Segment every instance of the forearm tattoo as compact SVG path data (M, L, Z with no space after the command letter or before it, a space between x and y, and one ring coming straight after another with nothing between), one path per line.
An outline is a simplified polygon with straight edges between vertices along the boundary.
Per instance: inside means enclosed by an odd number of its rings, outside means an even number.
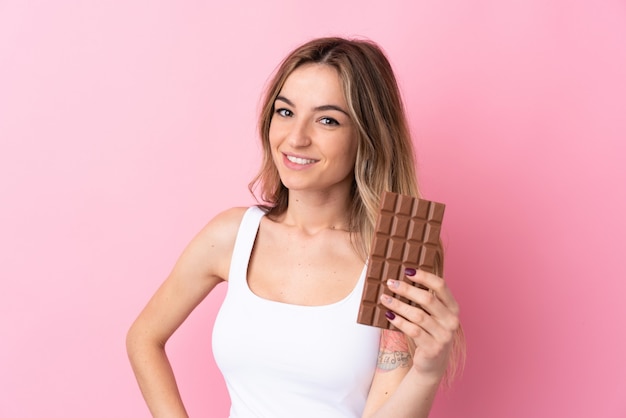
M379 353L378 358L377 369L384 372L392 371L398 368L410 367L411 363L411 356L406 338L404 334L397 331L383 330L382 333Z

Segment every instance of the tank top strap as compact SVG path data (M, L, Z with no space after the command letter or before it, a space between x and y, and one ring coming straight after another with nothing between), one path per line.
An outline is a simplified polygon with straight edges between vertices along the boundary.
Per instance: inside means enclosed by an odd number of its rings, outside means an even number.
M251 206L245 212L240 225L237 235L232 256L228 281L231 286L236 284L245 283L246 281L248 265L260 223L261 219L266 213L264 210L257 206Z

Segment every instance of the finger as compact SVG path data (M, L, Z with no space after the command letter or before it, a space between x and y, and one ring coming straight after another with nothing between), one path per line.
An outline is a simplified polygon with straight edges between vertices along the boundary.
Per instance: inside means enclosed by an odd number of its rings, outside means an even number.
M387 284L391 291L397 295L405 298L417 305L417 309L424 311L438 321L442 326L448 330L455 330L458 326L458 316L442 303L435 292L424 289L402 282L394 280L388 280ZM405 312L410 308L414 308L409 304L402 304L406 306L397 305L397 309L404 309L404 311L398 311L401 315L406 317Z
M418 270L407 268L405 272L407 278L418 285L423 286L432 291L442 303L458 316L458 305L444 279L434 274L432 274L422 270Z
M449 333L437 319L419 307L410 305L390 296L382 294L380 299L382 304L390 310L386 314L387 319L395 325L397 323L402 325L401 330L412 338L417 338L423 331L439 341L445 341Z
M419 320L419 324L412 321L398 314L388 311L387 318L396 328L402 332L409 338L413 340L416 345L421 351L435 355L443 347L447 345L449 340L445 335L450 335L445 330L436 324L434 320L424 313L423 320Z
M434 316L441 317L445 316L447 309L434 293L427 289L421 288L405 282L389 279L387 283L388 288L395 294L409 300L411 304L416 304L429 314Z

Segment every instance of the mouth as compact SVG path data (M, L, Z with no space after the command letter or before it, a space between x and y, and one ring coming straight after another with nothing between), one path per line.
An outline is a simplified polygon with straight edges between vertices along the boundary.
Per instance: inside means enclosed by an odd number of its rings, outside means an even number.
M316 162L317 160L303 158L287 155L285 155L288 161L289 161L295 164L302 165L306 165L311 164Z

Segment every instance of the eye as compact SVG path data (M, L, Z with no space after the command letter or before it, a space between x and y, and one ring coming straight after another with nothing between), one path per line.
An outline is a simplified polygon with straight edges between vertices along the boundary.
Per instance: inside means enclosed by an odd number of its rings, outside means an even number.
M339 124L339 122L335 119L328 117L323 117L319 119L319 122L324 125L334 126L338 126Z
M289 117L293 116L293 111L292 113L289 109L281 108L280 108L275 110L275 113L283 117Z

